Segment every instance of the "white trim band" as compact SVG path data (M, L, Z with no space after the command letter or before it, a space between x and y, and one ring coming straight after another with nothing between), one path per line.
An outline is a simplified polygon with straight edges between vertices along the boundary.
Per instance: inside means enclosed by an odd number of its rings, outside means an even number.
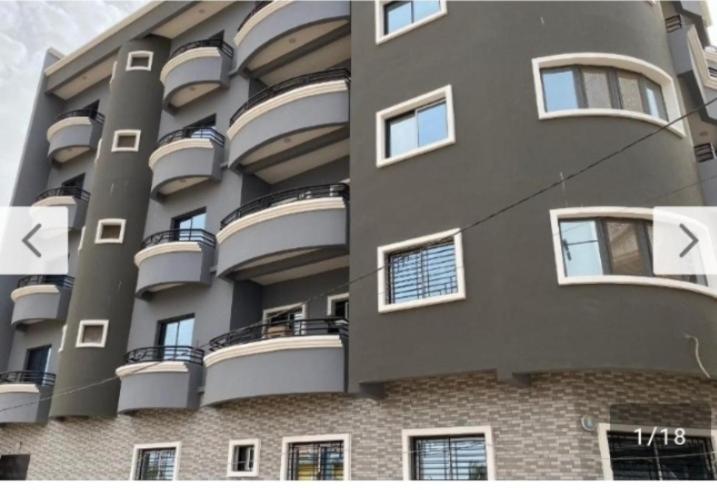
M119 367L115 370L115 374L121 378L132 375L139 374L162 373L187 373L188 369L184 361L158 361L156 362L144 362L124 365Z
M39 393L39 389L36 384L28 383L5 383L0 385L0 394L13 393L24 393L35 394Z
M56 122L49 127L46 134L49 142L53 138L55 134L61 130L71 126L89 126L93 123L89 117L81 116L76 117L70 117L62 119Z
M161 84L166 84L166 79L170 72L180 65L195 59L204 58L218 58L222 56L218 48L214 47L198 47L184 52L168 60L161 70L160 77Z
M208 354L204 358L204 365L208 368L217 363L236 358L241 357L287 350L306 349L343 348L343 343L338 335L310 335L308 336L299 336L283 337L236 345L227 347Z
M142 262L148 258L160 255L172 253L179 253L183 252L188 253L195 253L203 251L201 247L197 242L189 241L178 241L176 242L164 243L151 246L141 250L134 255L134 264L139 267Z
M29 285L14 289L11 293L11 298L15 303L19 299L25 296L39 294L59 294L59 288L52 284L40 284L36 285Z
M186 138L161 146L153 151L149 158L148 165L154 171L154 167L159 160L172 153L187 149L214 149L214 147L209 139L201 138L202 139Z
M71 206L76 204L76 198L72 196L49 196L33 203L31 206L35 207L60 206Z
M251 30L275 12L284 7L292 4L295 0L284 0L282 1L272 2L268 5L257 12L242 25L240 30L234 35L234 43L237 47L243 40Z

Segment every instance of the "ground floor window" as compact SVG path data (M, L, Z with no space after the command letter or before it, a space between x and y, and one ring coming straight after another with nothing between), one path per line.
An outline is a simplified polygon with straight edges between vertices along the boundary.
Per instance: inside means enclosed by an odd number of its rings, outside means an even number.
M134 480L172 480L176 478L177 456L178 446L167 446L161 447L142 447L136 448L134 475Z
M337 440L335 441L293 442L288 444L288 462L287 479L292 480L344 480L344 441Z
M411 478L415 480L484 480L488 479L486 445L485 436L481 434L466 435L417 437L411 438L412 469Z
M644 439L641 444L635 433L610 431L607 435L608 446L613 479L618 480L714 480L716 473L714 450L710 437L686 436L679 438L671 437L666 441L659 436L648 445Z

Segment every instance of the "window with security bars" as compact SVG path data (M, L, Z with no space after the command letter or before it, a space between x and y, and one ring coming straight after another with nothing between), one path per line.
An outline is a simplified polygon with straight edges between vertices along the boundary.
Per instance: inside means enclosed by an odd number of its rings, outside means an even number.
M137 460L135 475L135 480L173 480L175 467L176 453L176 448L150 448L139 450Z
M440 242L391 253L387 257L388 274L387 295L387 303L393 304L452 294L458 291L457 273L455 251L455 243L451 237Z
M609 432L607 436L613 477L616 480L716 480L716 471L713 445L709 437L684 436L683 444L677 444L676 439L672 437L667 441L658 436L649 446L644 440L641 445L635 433Z
M416 437L411 440L412 462L412 479L417 480L487 480L488 476L487 458L485 437L479 434L472 435L425 437Z
M288 447L288 470L287 479L292 480L344 480L344 446L342 441L326 441L322 442L291 443Z

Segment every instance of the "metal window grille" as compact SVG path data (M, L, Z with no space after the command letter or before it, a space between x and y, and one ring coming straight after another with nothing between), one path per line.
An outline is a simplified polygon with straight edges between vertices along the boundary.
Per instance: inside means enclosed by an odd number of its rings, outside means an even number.
M645 440L640 446L636 434L631 433L609 432L608 441L613 478L617 480L716 480L716 471L713 449L710 438L689 436L685 437L685 443L681 445L675 443L674 438L670 438L666 445L663 436L657 437L649 446Z
M487 459L485 437L481 435L466 435L451 437L441 436L437 437L413 438L411 446L412 451L413 471L412 478L416 480L486 480L488 475L487 470Z
M175 462L176 452L175 448L158 448L156 449L146 449L140 450L137 462L136 480L172 480L174 475Z
M329 441L325 442L293 443L288 446L288 479L293 480L344 480L344 458L342 441Z
M458 289L454 241L450 238L441 242L389 254L387 259L388 269L388 283L387 287L388 297L388 303L397 303L456 293Z

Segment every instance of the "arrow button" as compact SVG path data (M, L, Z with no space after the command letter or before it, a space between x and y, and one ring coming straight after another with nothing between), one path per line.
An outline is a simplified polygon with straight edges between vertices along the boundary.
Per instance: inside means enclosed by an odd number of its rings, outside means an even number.
M699 242L698 238L683 224L678 225L682 230L691 240L689 244L682 251L679 255L680 258L682 258L689 253L692 248Z
M38 223L23 237L22 242L36 257L40 258L42 255L33 245L30 240L38 231L42 225Z

